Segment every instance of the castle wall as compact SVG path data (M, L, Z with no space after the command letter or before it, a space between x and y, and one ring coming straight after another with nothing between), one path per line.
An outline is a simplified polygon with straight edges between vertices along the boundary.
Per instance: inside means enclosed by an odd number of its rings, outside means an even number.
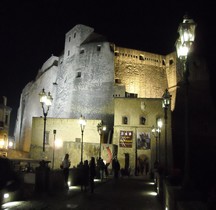
M53 81L54 82L56 78L56 74L58 69L57 66L51 66L48 71L42 72L44 73L39 76L38 76L37 80L31 82L26 85L22 92L19 109L17 115L17 120L15 130L16 147L24 151L28 152L30 148L31 140L31 139L32 117L41 116L43 117L43 113L41 105L39 99L39 94L42 90L44 88L46 92L51 92L52 94L55 93L55 85L53 85ZM49 113L48 111L48 116L52 116L52 109L50 109Z
M48 117L63 118L79 118L81 114L87 119L101 119L105 121L107 125L107 137L112 129L113 121L113 95L114 73L114 68L113 53L108 42L101 40L94 39L94 41L91 40L92 32L91 28L80 25L79 27L75 27L76 31L76 35L74 39L78 38L78 40L71 40L71 42L65 42L65 52L68 48L71 50L70 54L59 57L53 56L47 60L39 71L35 80L30 83L23 89L17 119L15 131L15 136L18 147L29 152L31 140L31 135L32 117L43 116L42 110L38 95L44 87L46 92L50 92L53 97L53 103L49 110ZM89 40L87 42L86 40L88 36Z
M86 33L84 25L83 28L77 27L69 33L71 42L65 42L65 49L71 49L71 53L68 56L64 55L64 59L60 61L57 79L56 94L54 104L55 108L54 112L56 117L73 118L79 118L81 114L88 119L101 119L105 121L108 127L108 130L112 129L113 119L113 100L114 68L113 53L110 47L110 43L99 39L95 38L94 34L89 34L91 31L87 26ZM75 42L75 46L72 51L72 46ZM71 36L76 32L76 36ZM81 30L79 33L78 29Z
M163 91L164 91L168 84L167 83L165 67L162 62L165 57L160 55L150 53L131 49L116 47L115 50L115 78L120 79L121 83L125 85L126 92L138 94L138 97L143 98L159 98L163 95Z
M111 44L105 40L103 36L95 34L92 28L82 25L77 25L66 34L64 52L64 54L59 57L52 55L42 66L37 75L35 81L30 82L23 90L16 122L15 136L18 147L28 152L30 148L31 140L32 117L36 117L43 116L42 110L38 95L43 88L53 96L53 102L47 117L58 118L70 118L77 119L82 115L87 119L102 119L107 126L107 130L105 136L105 142L112 142L112 133L114 122L114 97L124 97L124 92L134 93L143 98L161 98L164 92L167 87L175 84L175 63L172 64L172 68L167 64L165 56L125 48L115 47L115 56ZM167 76L171 77L167 79Z

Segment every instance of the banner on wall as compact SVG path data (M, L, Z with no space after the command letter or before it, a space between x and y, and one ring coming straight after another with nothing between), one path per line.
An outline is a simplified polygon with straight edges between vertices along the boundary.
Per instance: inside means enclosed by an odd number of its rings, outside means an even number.
M120 137L119 146L121 147L132 148L132 147L133 131L120 131Z
M137 132L137 149L141 149L146 150L150 149L151 144L150 133L148 132Z

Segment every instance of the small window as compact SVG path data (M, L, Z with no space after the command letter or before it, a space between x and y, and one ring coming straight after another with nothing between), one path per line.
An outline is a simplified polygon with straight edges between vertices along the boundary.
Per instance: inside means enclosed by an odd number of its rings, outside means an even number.
M171 58L169 61L169 65L172 65L174 62Z
M68 50L68 57L70 54L70 50Z
M146 121L146 118L143 116L141 116L140 119L140 125L145 125Z
M74 39L76 37L76 33L74 33Z
M83 54L84 53L84 49L81 49L80 52L80 54Z
M77 72L76 78L81 78L81 72Z
M97 45L97 51L100 51L101 49L101 45Z
M115 56L119 56L119 52L117 51L115 51Z
M69 43L71 41L71 37L69 37Z
M144 60L144 56L142 55L140 55L139 58L139 60Z
M49 131L46 131L45 134L45 145L49 145Z
M128 124L128 117L124 116L122 118L122 124Z

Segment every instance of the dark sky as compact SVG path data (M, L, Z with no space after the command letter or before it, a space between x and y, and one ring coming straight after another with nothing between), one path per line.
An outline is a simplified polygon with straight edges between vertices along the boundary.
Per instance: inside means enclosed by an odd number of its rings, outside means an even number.
M198 24L197 29L197 53L210 57L215 59L213 45L216 41L213 41L214 33L215 17L216 7L214 1L191 1L187 0L177 1L151 1L153 0L123 1L114 0L106 1L101 0L96 1L92 0L85 1L77 0L18 0L16 1L4 0L0 4L0 36L1 80L0 97L5 95L8 99L8 104L12 109L12 125L14 121L19 103L21 92L27 83L34 79L38 71L46 60L53 54L58 56L63 51L65 34L77 24L83 24L94 28L96 33L106 36L109 41L114 43L119 46L161 54L167 54L175 50L174 45L178 35L177 30L178 26L186 12Z

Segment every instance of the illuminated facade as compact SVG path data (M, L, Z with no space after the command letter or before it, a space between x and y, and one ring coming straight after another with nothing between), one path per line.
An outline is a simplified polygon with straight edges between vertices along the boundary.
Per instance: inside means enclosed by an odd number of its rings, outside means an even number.
M7 156L8 142L9 127L10 123L10 114L12 109L11 108L7 106L7 99L4 95L3 99L3 103L1 104L0 105L0 156Z
M128 95L135 95L139 98L161 98L165 89L168 88L172 96L172 109L174 108L176 91L176 85L179 78L176 72L175 52L165 56L130 49L120 48L109 42L102 36L94 33L94 29L83 25L77 25L66 34L65 41L64 53L59 56L52 55L42 66L37 75L34 81L29 82L23 90L21 95L15 130L15 138L17 149L23 150L29 152L31 145L31 133L32 117L42 116L42 112L39 100L38 94L43 87L46 91L50 91L54 99L47 117L58 118L67 118L78 119L81 114L88 119L99 119L104 121L107 125L106 142L112 142L112 138L114 119L114 98L119 97L128 97Z
M154 163L158 160L160 163L161 167L165 167L165 156L168 155L168 169L172 168L173 163L172 146L171 114L170 108L168 109L167 124L168 129L167 132L167 143L168 147L167 154L165 154L165 131L164 112L161 105L163 100L160 98L115 98L115 112L114 129L114 133L113 144L117 146L118 150L117 154L121 167L124 168L128 164L133 173L135 169L135 165L139 166L142 165L144 160L148 162L149 166L149 173L154 167ZM160 136L157 140L152 132L152 128L157 126L157 121L160 119L163 125L160 129ZM158 156L156 161L156 155Z
M15 130L15 138L17 149L29 152L32 146L32 121L33 117L42 117L42 111L38 95L43 88L51 93L54 99L47 118L54 118L77 119L82 115L88 120L103 120L107 127L104 138L104 143L111 143L115 141L113 134L114 118L114 98L129 98L127 97L161 99L164 91L167 87L172 96L172 105L171 109L173 110L175 106L177 85L178 81L181 79L176 70L176 53L171 53L167 56L152 53L119 47L105 39L105 37L95 33L93 28L82 25L77 25L65 34L65 44L63 54L56 56L52 55L42 66L37 75L34 81L29 82L23 90L21 95ZM38 140L38 144L42 143L42 137Z

